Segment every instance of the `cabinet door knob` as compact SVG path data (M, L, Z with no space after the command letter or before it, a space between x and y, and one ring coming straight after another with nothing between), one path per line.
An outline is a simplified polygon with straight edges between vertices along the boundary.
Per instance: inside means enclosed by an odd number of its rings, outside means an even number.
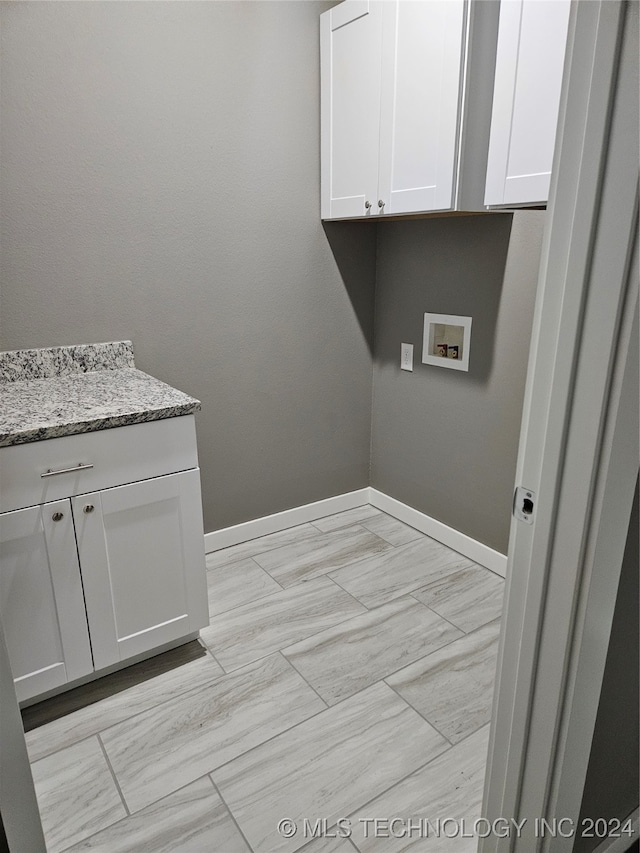
M95 508L93 504L89 504L84 506L83 511L85 514L89 514L93 512Z
M61 512L57 511L52 514L52 519L54 522L58 522L62 520L64 516L65 515Z
M384 207L385 205L385 203L382 199L378 200L378 206L380 209Z
M369 210L372 206L371 202L369 201L365 201L365 209Z

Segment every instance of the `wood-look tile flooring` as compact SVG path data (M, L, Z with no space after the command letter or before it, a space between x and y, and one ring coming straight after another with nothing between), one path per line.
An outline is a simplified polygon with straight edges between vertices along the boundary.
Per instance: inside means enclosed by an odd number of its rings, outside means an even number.
M91 850L107 853L273 853L300 850L311 853L417 850L462 852L475 849L475 839L403 833L396 822L393 834L371 820L473 820L480 812L503 590L503 580L417 531L367 505L207 555L211 625L201 632L201 640L24 711L26 737L49 852ZM296 821L297 833L287 838L277 827L282 818ZM340 837L349 825L351 838Z

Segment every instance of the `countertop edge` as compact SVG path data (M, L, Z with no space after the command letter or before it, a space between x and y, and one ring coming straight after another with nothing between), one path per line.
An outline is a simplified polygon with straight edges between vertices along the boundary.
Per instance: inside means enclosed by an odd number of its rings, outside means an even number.
M201 410L201 403L194 399L192 401L174 406L163 407L155 410L142 411L97 418L85 421L29 429L21 432L14 432L0 436L0 448L9 447L31 443L38 441L85 433L102 431L108 429L194 414Z

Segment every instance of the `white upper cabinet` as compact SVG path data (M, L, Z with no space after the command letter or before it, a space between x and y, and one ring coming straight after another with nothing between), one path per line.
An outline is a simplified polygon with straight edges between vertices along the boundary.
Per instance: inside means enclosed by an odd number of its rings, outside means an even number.
M439 0L435 2L403 2L396 1L383 3L382 71L380 121L380 156L376 210L389 214L450 209L453 205L456 162L458 111L462 74L465 3L461 0Z
M508 207L546 204L555 142L570 4L567 0L346 0L321 16L321 215L324 220L445 211L480 211L490 207Z
M503 206L545 204L548 197L557 124L570 8L570 0L501 0L489 153L487 167L485 202L487 206Z
M499 4L493 0L471 3L467 0L347 0L321 16L322 218L328 219L453 210L464 204L469 209L483 209L484 185Z
M381 4L364 0L348 0L321 15L322 90L321 105L323 130L322 143L322 218L345 218L362 216L377 203L378 148L380 104L380 62L382 11Z

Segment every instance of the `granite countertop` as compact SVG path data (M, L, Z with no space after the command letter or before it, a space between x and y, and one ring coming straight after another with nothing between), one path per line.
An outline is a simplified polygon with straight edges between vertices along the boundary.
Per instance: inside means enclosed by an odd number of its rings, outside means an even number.
M201 409L199 401L135 368L131 341L99 344L13 351L0 353L0 447L8 446L190 414Z

